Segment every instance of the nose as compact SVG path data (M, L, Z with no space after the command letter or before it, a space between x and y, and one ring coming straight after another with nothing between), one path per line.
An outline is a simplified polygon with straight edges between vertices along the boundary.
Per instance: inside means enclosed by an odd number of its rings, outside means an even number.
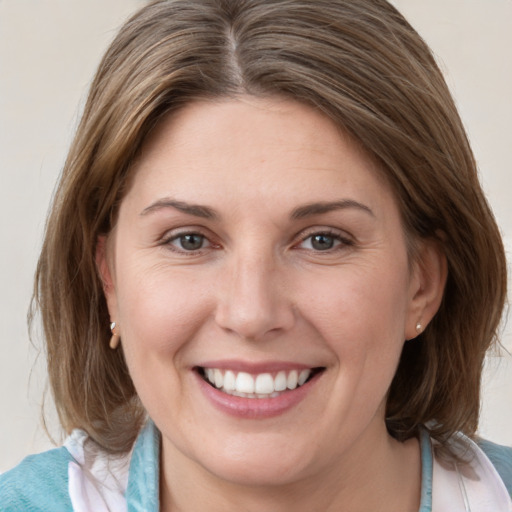
M219 288L219 299L216 311L216 322L223 329L235 334L241 338L253 341L262 340L272 333L283 332L291 328L295 321L295 314L292 302L288 296L286 283L285 272L280 270L271 256L235 254L226 265L226 270L223 274L223 281Z

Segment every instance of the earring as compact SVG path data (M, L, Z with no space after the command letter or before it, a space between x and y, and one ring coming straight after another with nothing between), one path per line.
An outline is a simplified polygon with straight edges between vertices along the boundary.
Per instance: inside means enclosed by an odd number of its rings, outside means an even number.
M116 330L116 322L112 322L110 326L110 327L112 334L109 344L110 348L114 350L118 347L120 340L120 336Z
M423 328L422 324L419 321L416 326L416 330L418 334L418 335L422 332Z

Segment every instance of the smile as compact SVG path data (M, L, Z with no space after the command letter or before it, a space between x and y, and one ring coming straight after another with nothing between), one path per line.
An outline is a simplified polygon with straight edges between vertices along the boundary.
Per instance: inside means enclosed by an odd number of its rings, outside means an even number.
M296 389L300 387L310 380L316 374L323 370L323 368L314 368L298 370L294 369L286 371L282 370L277 372L252 374L246 372L213 368L198 368L198 371L202 378L212 386L224 393L233 396L244 398L263 399L276 398L285 393Z

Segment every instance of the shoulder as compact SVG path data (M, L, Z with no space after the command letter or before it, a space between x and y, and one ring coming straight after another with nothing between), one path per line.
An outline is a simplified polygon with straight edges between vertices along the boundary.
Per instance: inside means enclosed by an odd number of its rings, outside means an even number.
M73 510L68 491L68 465L71 457L67 449L63 447L25 458L18 466L0 476L0 511L7 512L21 511L34 512L51 510L56 512Z
M486 440L478 440L478 446L482 449L493 465L499 474L505 485L510 495L512 496L512 447L509 447L496 444Z
M27 457L16 467L0 476L0 512L68 512L72 510L83 510L98 512L126 510L127 505L126 494L128 481L133 465L131 492L127 492L133 503L137 504L143 500L145 505L136 510L157 510L158 506L148 507L146 503L158 503L158 466L159 440L158 433L151 422L143 429L135 447L135 460L132 465L132 452L115 456L105 451L91 439L84 431L77 429L68 437L63 447Z
M15 468L0 476L0 512L48 512L68 512L72 510L90 510L96 512L105 512L109 510L124 510L126 505L124 496L130 459L130 453L120 456L114 456L104 451L81 430L75 429L67 439L63 447L27 457Z

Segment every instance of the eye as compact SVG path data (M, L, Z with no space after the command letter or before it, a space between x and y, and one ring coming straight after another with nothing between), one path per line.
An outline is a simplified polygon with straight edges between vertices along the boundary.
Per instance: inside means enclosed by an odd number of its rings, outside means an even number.
M327 232L317 232L311 234L303 239L299 246L303 249L323 252L339 248L340 247L353 245L351 241L337 233Z
M322 251L332 249L337 241L334 237L329 235L323 234L317 234L309 237L311 247L316 250Z
M205 236L198 233L183 233L168 239L167 243L175 248L176 250L186 252L198 251L207 247L210 245L209 242Z

